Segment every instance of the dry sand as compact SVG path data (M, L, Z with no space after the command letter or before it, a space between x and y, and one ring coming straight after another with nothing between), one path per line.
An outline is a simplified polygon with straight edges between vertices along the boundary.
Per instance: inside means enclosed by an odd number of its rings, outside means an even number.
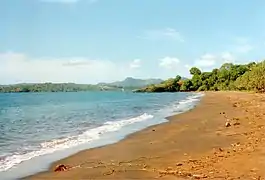
M259 94L235 92L207 92L198 106L191 111L171 117L169 122L151 127L131 135L125 139L117 143L98 148L83 151L53 164L50 170L27 178L36 180L47 179L125 179L244 179L248 180L253 179L265 179L265 95ZM70 167L67 171L57 172L53 172L54 167L59 164L63 164ZM226 122L230 123L230 127L225 126Z

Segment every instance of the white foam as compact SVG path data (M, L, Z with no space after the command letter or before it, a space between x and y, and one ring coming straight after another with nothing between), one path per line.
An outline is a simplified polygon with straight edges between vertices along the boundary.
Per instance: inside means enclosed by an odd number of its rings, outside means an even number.
M199 101L200 97L204 96L204 94L202 93L198 93L194 94L179 102L179 104L183 104L190 103L195 101Z
M79 135L65 138L51 140L51 141L44 142L40 144L40 149L36 151L32 151L28 153L24 154L18 154L8 155L4 157L0 157L0 171L6 171L15 166L23 162L31 159L35 157L53 153L54 152L77 146L83 144L91 142L100 139L102 135L111 132L117 131L123 127L131 124L144 121L153 118L153 115L148 114L144 114L134 118L124 120L116 121L110 121L103 124L103 125L96 128L90 129ZM187 98L178 102L169 108L167 112L164 108L162 112L173 113L176 111L185 111L192 108L200 99L205 93L192 93L192 95L187 97ZM170 114L164 114L167 116Z
M173 111L176 112L183 112L188 110L192 108L193 108L197 101L198 102L201 98L201 97L205 95L204 93L194 93L190 96L189 96L185 99L180 101L173 105Z
M107 122L103 124L103 125L93 129L90 129L83 133L77 136L67 137L68 138L57 139L50 141L44 142L40 144L40 149L36 151L34 151L24 154L15 154L0 159L0 172L5 171L21 163L21 162L29 160L35 157L53 153L53 152L63 150L72 147L97 140L104 134L109 132L113 132L118 130L125 126L135 123L147 120L153 118L153 115L148 114L144 114L137 117L125 120Z

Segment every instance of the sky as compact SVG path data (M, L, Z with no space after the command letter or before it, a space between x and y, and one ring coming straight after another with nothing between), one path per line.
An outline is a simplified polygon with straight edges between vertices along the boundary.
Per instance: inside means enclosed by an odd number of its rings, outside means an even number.
M123 79L127 77L144 78L159 78L166 79L179 75L189 77L189 69L194 66L198 67L204 71L209 71L214 68L219 68L224 62L243 63L263 60L265 56L264 50L265 46L265 0L244 1L240 0L225 0L219 1L205 0L86 0L0 0L0 84L51 82L63 82L86 83L110 82Z

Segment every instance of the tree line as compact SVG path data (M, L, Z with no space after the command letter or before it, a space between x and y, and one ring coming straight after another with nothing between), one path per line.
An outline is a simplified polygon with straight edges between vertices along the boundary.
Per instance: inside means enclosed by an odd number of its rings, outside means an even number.
M171 78L159 84L154 85L154 84L137 90L134 92L160 92L203 91L220 91L231 90L248 91L265 92L265 61L258 63L253 62L246 64L237 64L227 63L223 64L220 68L216 68L209 72L202 72L198 67L192 67L190 70L190 74L193 76L189 79L184 79L178 75L174 78ZM89 91L98 91L102 90L102 87L95 85L91 85L68 83L41 83L37 84L21 84L2 86L0 84L0 93L17 92L66 92ZM114 86L112 87L107 87L103 90L116 90L121 88ZM132 88L125 88L130 90L134 88Z
M94 85L74 84L75 83L57 83L59 84L53 83L38 83L34 84L18 84L14 85L0 86L0 92L4 93L17 92L71 92L84 91L99 90L99 87L98 87Z
M4 85L0 85L0 93L14 93L41 92L71 92L90 91L121 91L121 89L128 91L130 91L136 87L125 87L114 85L101 85L85 84L65 83L34 83L30 84L24 83L24 84Z
M202 72L198 67L193 67L189 70L193 78L182 80L181 76L177 75L175 78L171 78L159 84L155 85L151 85L141 89L140 89L135 92L168 92L191 91L222 91L231 90L248 91L265 92L265 61L258 63L253 62L246 64L240 64L242 65L237 64L227 63L223 64L220 68L216 68L209 72Z

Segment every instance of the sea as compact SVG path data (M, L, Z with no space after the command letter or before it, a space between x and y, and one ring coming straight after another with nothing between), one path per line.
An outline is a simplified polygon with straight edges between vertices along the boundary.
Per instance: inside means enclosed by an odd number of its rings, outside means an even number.
M78 92L36 93L6 93L0 94L0 179L16 179L47 170L52 162L59 160L82 150L105 145L117 142L130 134L156 124L162 123L167 121L166 117L187 111L195 107L198 103L203 95L202 93L186 93L182 92L174 93L143 93L121 92L103 92Z

